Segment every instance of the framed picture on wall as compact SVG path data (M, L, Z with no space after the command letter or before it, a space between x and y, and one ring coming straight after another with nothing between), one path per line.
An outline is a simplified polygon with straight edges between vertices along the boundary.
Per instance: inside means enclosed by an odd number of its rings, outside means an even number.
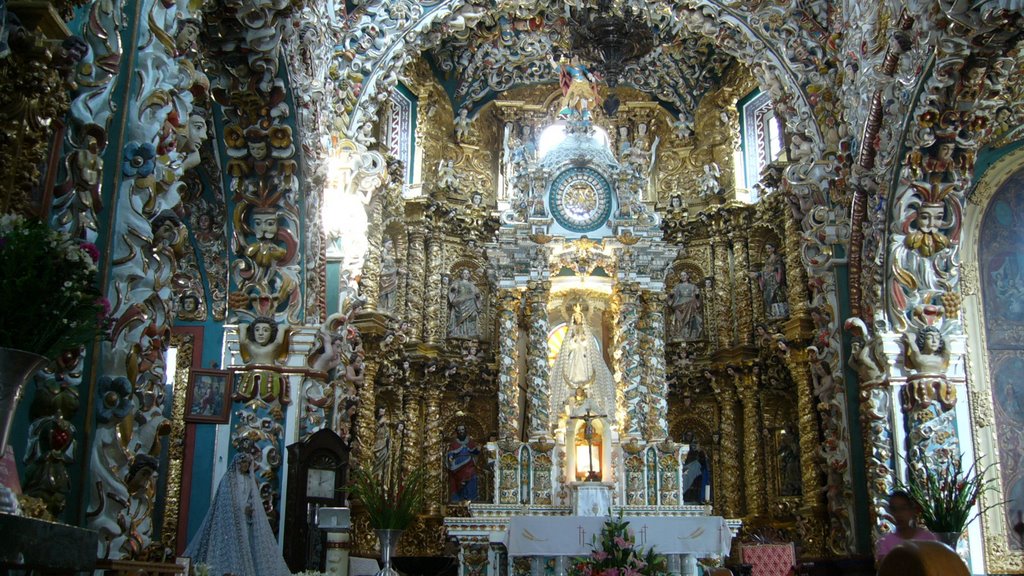
M228 422L231 404L232 382L232 373L228 371L207 369L193 369L190 374L189 385L186 397L186 411L185 418L186 422L224 424Z

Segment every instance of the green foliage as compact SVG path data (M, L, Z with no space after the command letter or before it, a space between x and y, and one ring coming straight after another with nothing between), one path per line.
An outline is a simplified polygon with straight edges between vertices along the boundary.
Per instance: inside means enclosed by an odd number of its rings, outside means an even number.
M426 475L424 469L417 469L404 478L385 480L369 471L358 470L353 473L349 490L353 496L362 502L368 513L371 527L375 529L405 529L410 525L422 508L425 500Z
M3 308L0 318L0 347L14 348L53 358L65 351L86 344L105 331L110 305L101 295L97 282L98 249L90 243L81 242L40 222L13 215L2 215L0 219L0 304Z
M668 574L667 559L663 556L655 553L653 548L644 551L636 547L635 540L632 530L628 528L629 522L624 520L620 512L618 519L609 517L602 528L599 543L595 535L595 541L592 545L593 550L590 556L575 560L569 570L570 576L656 576Z
M972 516L971 512L981 493L995 489L994 480L983 478L989 467L979 469L978 464L973 463L965 469L962 455L949 459L934 469L926 465L917 469L911 468L908 484L899 487L908 492L921 508L923 520L928 529L934 532L962 533L973 519L999 503L993 504L982 509L976 514Z

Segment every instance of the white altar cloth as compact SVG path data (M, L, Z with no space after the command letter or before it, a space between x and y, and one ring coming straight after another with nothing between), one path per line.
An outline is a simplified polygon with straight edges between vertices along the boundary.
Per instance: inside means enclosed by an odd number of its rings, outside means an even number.
M636 545L643 548L654 547L656 553L666 555L679 554L700 557L719 556L723 557L729 554L732 536L724 518L716 516L703 517L624 517L634 534ZM602 517L564 516L560 517L542 516L523 516L510 519L507 549L509 556L585 556L591 552L594 538L599 536L606 519Z

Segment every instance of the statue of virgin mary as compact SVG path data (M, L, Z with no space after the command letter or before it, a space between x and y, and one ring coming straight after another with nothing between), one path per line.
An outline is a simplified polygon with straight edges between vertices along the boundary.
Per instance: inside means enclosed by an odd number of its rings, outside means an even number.
M568 331L550 372L551 414L566 414L567 407L570 411L575 407L567 405L577 396L577 390L583 390L582 397L589 398L594 407L604 414L615 414L615 388L612 375L604 361L601 351L582 310L581 304L578 302L574 304Z

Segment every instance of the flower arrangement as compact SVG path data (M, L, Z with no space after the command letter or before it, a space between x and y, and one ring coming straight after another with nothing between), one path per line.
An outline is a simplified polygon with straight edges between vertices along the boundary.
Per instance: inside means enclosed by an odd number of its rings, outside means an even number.
M101 295L97 282L97 266L99 252L95 245L77 240L40 222L17 215L0 215L0 270L4 280L0 284L0 306L4 307L0 320L0 347L12 348L34 353L51 359L65 351L87 343L105 330L111 304Z
M621 514L618 519L608 518L602 528L599 544L596 537L592 546L593 550L589 556L575 560L569 570L570 576L652 576L668 574L666 557L654 553L653 547L645 552L636 547L635 540L632 530L628 528L628 521L623 521Z
M962 533L970 522L990 508L1000 505L1000 503L991 504L972 515L971 512L981 493L995 489L994 479L984 479L987 468L979 468L977 463L973 463L965 469L962 455L955 458L950 458L933 469L926 465L917 469L911 468L907 485L902 486L920 506L923 521L929 530L936 533Z
M369 516L371 529L406 529L411 523L424 505L426 477L423 469L417 469L404 478L382 478L370 471L358 470L353 473L350 491L353 496L362 502Z

